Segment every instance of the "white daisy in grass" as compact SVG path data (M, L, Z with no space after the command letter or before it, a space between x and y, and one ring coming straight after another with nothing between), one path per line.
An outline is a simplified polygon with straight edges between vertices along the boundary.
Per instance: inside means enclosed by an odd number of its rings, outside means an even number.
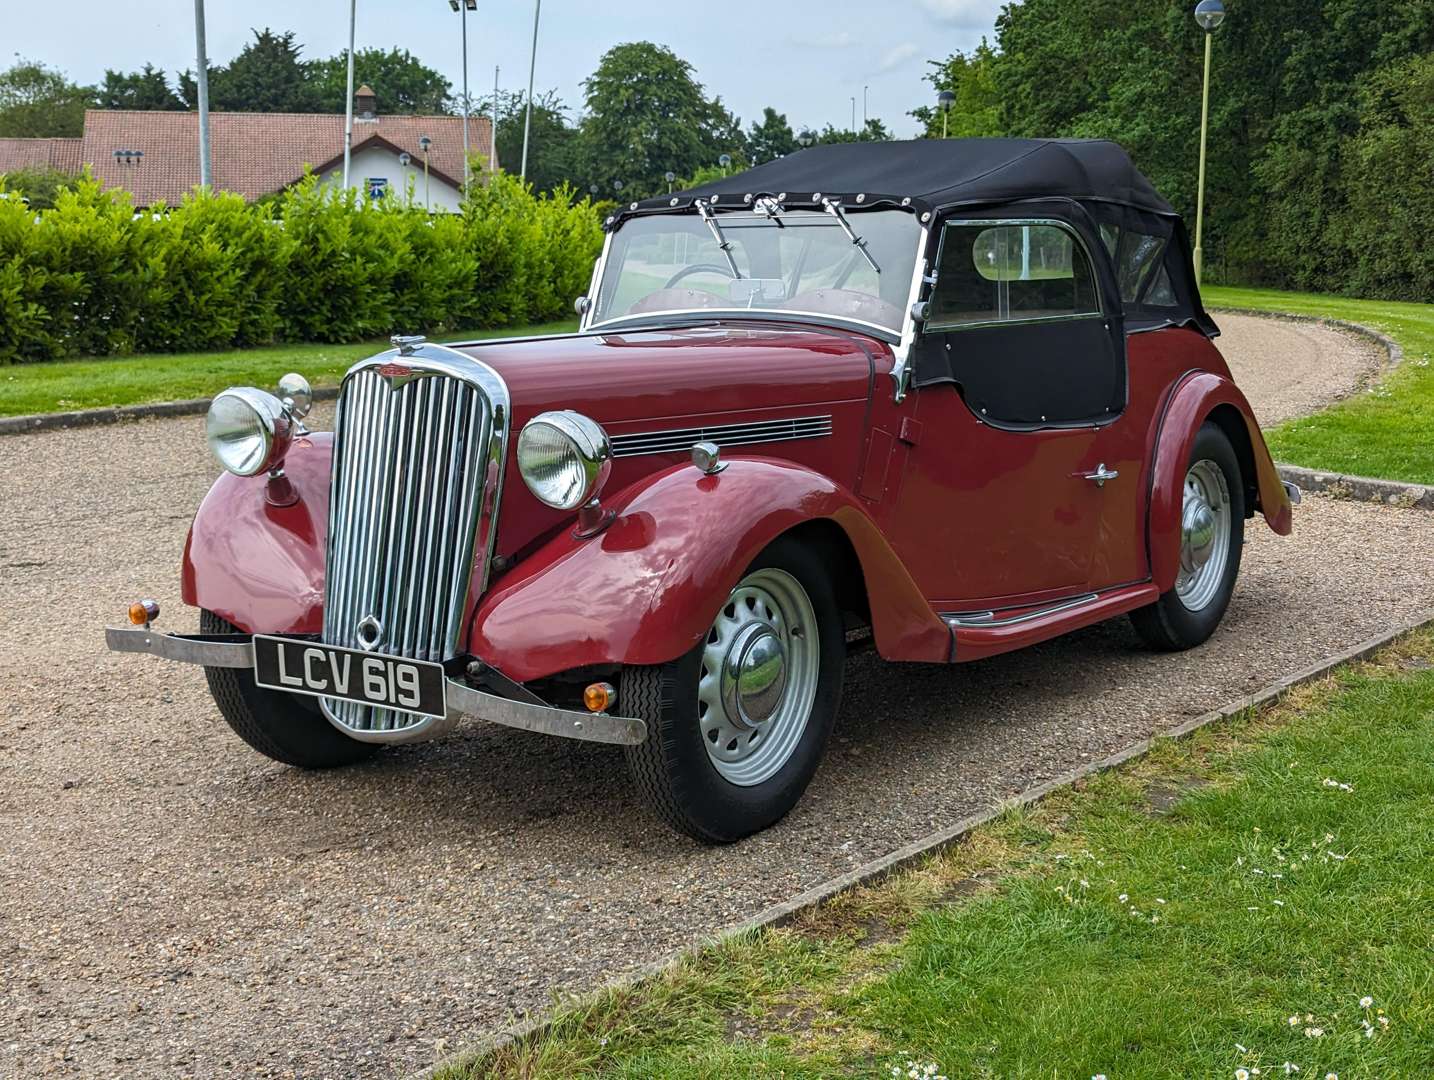
M1370 996L1365 996L1361 998L1359 1003L1362 1008L1368 1009L1374 1005L1374 999Z
M1300 1071L1300 1067L1292 1062L1286 1061L1282 1066L1284 1073L1288 1076Z
M1293 1028L1299 1025L1300 1017L1297 1015L1291 1015L1288 1019L1288 1025Z
M1237 1068L1234 1073L1235 1080L1250 1080L1250 1074L1248 1070L1244 1068Z

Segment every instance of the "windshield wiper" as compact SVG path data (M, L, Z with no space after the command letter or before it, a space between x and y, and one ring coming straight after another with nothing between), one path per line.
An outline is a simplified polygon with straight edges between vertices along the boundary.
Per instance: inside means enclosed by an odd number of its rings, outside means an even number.
M719 226L709 205L703 200L698 199L696 203L699 214L708 227L722 252L726 258L729 265L734 279L741 279L741 275L734 257L731 251L731 242L727 241Z
M880 274L881 270L874 258L867 249L867 242L856 234L847 219L839 203L824 196L821 201L825 211L835 217L848 238L858 249L875 272Z

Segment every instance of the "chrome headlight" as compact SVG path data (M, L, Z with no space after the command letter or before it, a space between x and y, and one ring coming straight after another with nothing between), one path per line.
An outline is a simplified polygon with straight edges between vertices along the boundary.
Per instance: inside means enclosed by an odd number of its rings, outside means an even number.
M542 413L528 422L520 434L517 445L517 463L521 474L530 491L543 503L559 510L575 510L598 495L611 469L611 448L605 431L593 420L576 412L564 410Z
M213 399L206 417L206 434L209 447L224 469L241 476L252 476L280 465L288 449L291 435L291 418L280 400L267 392L250 387L228 388Z

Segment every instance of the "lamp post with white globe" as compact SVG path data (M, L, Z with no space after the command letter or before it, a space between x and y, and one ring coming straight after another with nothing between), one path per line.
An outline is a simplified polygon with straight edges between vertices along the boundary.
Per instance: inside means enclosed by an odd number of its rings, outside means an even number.
M1197 287L1201 279L1203 256L1203 209L1205 184L1212 40L1213 35L1225 19L1226 12L1222 0L1199 0L1194 11L1194 18L1205 34L1204 69L1202 99L1200 148L1198 172L1195 241L1193 260Z
M952 91L943 89L938 96L938 106L942 114L943 128L942 139L948 138L949 111L956 101L956 94Z

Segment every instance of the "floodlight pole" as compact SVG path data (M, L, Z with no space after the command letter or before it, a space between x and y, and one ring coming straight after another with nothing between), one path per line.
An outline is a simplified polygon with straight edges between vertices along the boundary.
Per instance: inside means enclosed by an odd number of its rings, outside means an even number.
M1197 288L1201 281L1203 257L1203 213L1206 167L1210 79L1213 32L1207 30L1205 34L1204 69L1202 100L1200 147L1197 187L1197 203L1195 241L1193 262Z
M533 105L533 94L536 56L541 6L541 0L535 0L535 13L530 60L530 72L526 108L520 177L525 183Z
M498 121L499 87L499 79L500 67L495 65L494 93L491 114L489 168L489 178L490 182L497 169L496 144Z
M207 189L212 187L209 121L209 105L204 0L195 0L195 14L197 49L197 73L196 77L199 124L199 144L200 184Z
M347 62L344 145L342 175L342 188L346 194L350 187L350 176L354 91L356 0L350 0L350 27Z
M460 3L462 26L463 107L462 115L463 150L464 166L463 174L464 196L467 197L470 183L469 115L468 55L466 22L467 3Z

